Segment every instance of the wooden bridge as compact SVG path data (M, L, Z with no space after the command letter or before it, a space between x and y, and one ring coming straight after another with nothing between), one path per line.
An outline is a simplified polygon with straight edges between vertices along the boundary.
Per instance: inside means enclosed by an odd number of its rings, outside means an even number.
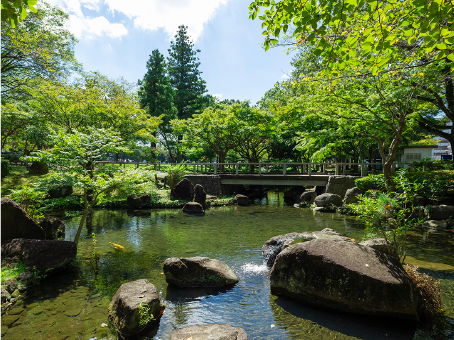
M326 185L330 175L340 175L365 176L370 173L380 173L381 163L336 163L332 162L316 163L260 163L182 163L186 171L186 175L189 179L197 177L201 177L209 175L217 175L223 185L239 184L248 185L260 185L311 186ZM152 170L164 172L170 168L170 166L180 165L180 163L152 163L103 161L98 163L104 164L108 163L126 166L144 167Z

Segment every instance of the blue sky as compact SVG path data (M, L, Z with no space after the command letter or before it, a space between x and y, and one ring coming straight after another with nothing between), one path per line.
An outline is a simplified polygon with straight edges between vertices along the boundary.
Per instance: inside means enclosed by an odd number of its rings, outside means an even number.
M249 100L255 104L276 82L284 80L291 69L290 63L294 53L287 55L286 49L282 48L269 49L266 53L262 47L261 21L248 19L249 0L67 0L49 0L51 4L61 6L70 16L68 28L73 32L79 41L75 48L76 57L87 71L98 71L114 79L123 77L131 83L141 79L146 71L146 62L153 49L157 49L167 57L170 42L177 30L178 25L185 24L196 48L202 51L198 54L201 64L199 68L203 73L202 77L207 83L208 93L227 99Z

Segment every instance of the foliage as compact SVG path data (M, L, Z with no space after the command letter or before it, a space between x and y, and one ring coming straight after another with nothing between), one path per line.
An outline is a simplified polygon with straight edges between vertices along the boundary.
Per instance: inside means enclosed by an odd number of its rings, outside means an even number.
M150 321L155 320L154 316L153 315L150 311L150 307L147 305L142 303L146 302L146 300L144 300L139 304L138 308L139 316L139 325L143 326L144 325L148 324Z
M205 82L201 77L201 73L198 68L200 64L196 56L201 50L194 50L192 42L187 34L187 27L183 25L178 27L178 31L168 50L169 56L167 59L167 69L169 76L170 82L175 90L174 102L177 109L177 113L178 119L190 118L193 114L202 109L204 104L203 95L206 91Z
M390 191L386 193L380 192L376 192L369 195L360 195L358 204L351 204L352 212L364 220L368 231L376 233L382 236L390 245L396 249L401 261L405 260L406 250L406 231L423 222L422 218L418 217L412 204L413 198L421 188L421 184L411 183L406 175L406 170L402 169L394 179L396 186L396 192Z
M4 13L2 9L1 39L1 85L2 103L7 99L15 98L17 99L30 98L24 86L39 79L53 80L67 75L70 70L78 67L74 57L74 47L76 40L66 27L68 16L57 7L42 3L36 13L31 13L26 20L21 21L13 30L3 19ZM5 2L2 0L2 8ZM22 1L13 1L17 3Z
M259 16L265 37L265 49L276 46L282 36L285 43L298 45L306 41L316 47L314 54L322 57L326 66L326 72L334 75L349 69L355 71L363 65L367 66L373 76L378 75L379 71L392 69L392 64L398 61L402 63L401 67L412 67L419 64L426 64L436 60L448 59L454 62L454 53L452 47L454 43L454 32L452 28L454 21L454 14L451 0L432 1L428 2L421 0L389 1L377 2L378 1L352 0L343 1L331 0L312 1L306 0L284 0L280 1L256 0L249 5L250 18L254 20L263 8L263 15Z
M14 28L19 21L24 20L27 15L27 6L29 10L35 13L38 11L34 6L37 4L37 0L1 0L1 22L9 21L12 28Z
M12 190L9 196L11 200L12 200L18 204L34 219L42 218L45 216L40 212L39 207L43 199L46 197L47 193L42 191L36 190L32 187L28 186L25 186L18 190Z
M421 319L426 320L432 321L438 317L442 314L441 303L441 291L439 285L440 281L426 274L419 272L417 266L404 265L404 269L405 269L407 273L414 282L416 286L418 292L419 298L418 313Z
M168 167L166 169L167 178L169 183L170 189L174 189L172 188L185 177L186 170L186 166L184 163L180 163L182 164L171 165Z
M359 178L355 180L355 186L360 189L364 191L364 192L368 190L380 190L382 191L386 189L386 185L382 174L377 174L379 175L367 175L369 176Z
M417 193L420 195L430 199L435 202L438 202L442 200L447 197L449 193L454 194L454 170L446 170L444 171L427 171L423 172L419 171L417 172L407 173L406 176L410 182L418 184L420 188Z
M444 170L448 170L452 169L452 162L448 160L424 160L422 161L416 162L412 162L411 165L416 171L423 171Z
M1 266L1 283L5 282L6 280L14 278L23 272L27 270L24 263L22 262L18 262L20 263L14 263L6 264Z
M10 172L10 163L9 161L5 159L1 159L1 178L3 178L7 176Z

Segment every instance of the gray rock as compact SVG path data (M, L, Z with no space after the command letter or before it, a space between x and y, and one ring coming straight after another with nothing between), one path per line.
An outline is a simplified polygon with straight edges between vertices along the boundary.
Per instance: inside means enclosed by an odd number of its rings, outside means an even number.
M65 226L63 222L59 218L51 216L46 217L46 218L38 220L39 225L45 233L46 237L46 239L51 240L58 238L61 238L65 236Z
M336 211L337 210L331 207L316 207L311 209L314 211L319 212L327 212L331 213Z
M357 203L358 201L358 197L356 196L362 195L364 192L360 189L356 187L354 187L347 190L344 197L344 202L347 204Z
M324 194L317 196L314 201L315 203L318 207L329 207L334 205L335 206L342 206L342 199L339 195L327 193L324 193Z
M207 199L207 195L202 185L198 184L197 183L194 187L194 202L195 202L199 203L205 210L207 207L206 201Z
M345 240L346 237L329 228L326 228L321 231L318 231L310 233L290 233L283 235L276 236L269 239L262 247L262 252L265 262L271 268L278 254L284 249L293 244L305 242L319 238L328 238L336 241Z
M1 246L1 252L2 258L9 257L24 262L25 266L31 268L35 267L40 272L45 272L49 270L63 267L73 260L77 253L77 247L74 242L53 240L45 240L23 239L19 238L4 242Z
M182 180L175 185L171 191L171 197L174 199L192 201L194 197L194 187L192 183L186 178L183 178Z
M194 325L186 327L174 332L170 336L170 340L189 340L187 339L196 340L247 340L248 338L246 332L241 328L236 328L226 324L210 324L208 325Z
M135 281L129 282L122 284L113 297L109 306L109 318L114 324L117 330L124 335L134 335L155 324L162 314L165 306L160 302L159 294L155 286L145 279L140 279Z
M454 206L448 205L429 205L431 206L426 206L425 210L427 215L430 220L446 220L450 218L453 219L454 217Z
M237 204L241 206L249 206L250 204L249 198L247 196L239 194L236 195Z
M388 242L387 242L385 238L375 238L373 239L364 241L358 244L365 246L367 246L380 251L397 258L398 257L398 253L396 248L392 246L392 244Z
M16 279L14 277L13 279L9 279L2 283L2 285L11 295L17 288L18 284Z
M8 240L18 238L41 239L45 239L45 233L35 221L16 203L10 199L2 196L1 201L1 241L4 242Z
M330 193L339 195L340 197L344 197L348 189L355 187L355 180L360 177L352 176L341 175L338 175L334 176L330 176L327 184L325 193Z
M322 239L319 239L293 245L284 250L278 255L270 272L270 284L272 292L295 298L311 305L321 306L353 313L377 315L414 320L418 320L417 308L418 304L418 294L414 284L397 259L374 249L351 242Z
M177 258L173 257L165 260L163 267L167 283L181 287L219 287L233 285L237 283L239 279L232 269L224 263L216 259L212 259L205 257Z
M448 225L446 221L438 220L428 220L423 223L423 227L426 228L434 229L443 231L447 229Z
M32 163L29 170L29 174L34 175L38 175L47 174L49 171L47 163L36 161Z
M304 203L309 204L313 203L316 197L317 197L317 193L314 191L306 191L301 194L298 200L298 203Z
M1 288L1 302L2 304L6 302L10 301L11 297L10 293L5 289L3 288Z
M130 207L134 209L138 209L146 207L150 204L151 200L151 195L149 194L143 194L138 196L134 195L129 195L127 198L127 203Z
M66 185L64 186L60 186L52 189L48 191L49 196L52 198L63 198L68 196L72 194L73 192L73 187L70 185Z
M188 202L183 206L182 211L183 213L199 215L204 215L204 210L203 206L199 203L195 202Z
M18 283L18 288L20 292L24 291L29 287L33 286L35 284L36 278L33 272L29 271L25 271L20 274L16 277L16 279Z

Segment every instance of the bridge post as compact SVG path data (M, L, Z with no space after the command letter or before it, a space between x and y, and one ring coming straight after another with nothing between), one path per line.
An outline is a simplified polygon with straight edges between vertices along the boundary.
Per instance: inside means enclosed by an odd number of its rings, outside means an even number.
M312 168L312 163L309 163L308 166L308 175L311 176Z
M193 173L196 174L196 164L194 164L193 167Z
M365 169L365 164L363 163L360 164L361 173L361 177L364 177Z
M262 173L262 166L260 162L259 164L259 170L258 168L259 172L258 170L260 176Z
M238 163L236 164L235 165L235 170L237 176L239 172L239 167Z
M287 164L283 164L283 174L285 177L286 174Z
M217 164L214 164L214 173L216 176L217 172Z
M335 166L335 175L338 175L339 173L339 164L336 163Z

